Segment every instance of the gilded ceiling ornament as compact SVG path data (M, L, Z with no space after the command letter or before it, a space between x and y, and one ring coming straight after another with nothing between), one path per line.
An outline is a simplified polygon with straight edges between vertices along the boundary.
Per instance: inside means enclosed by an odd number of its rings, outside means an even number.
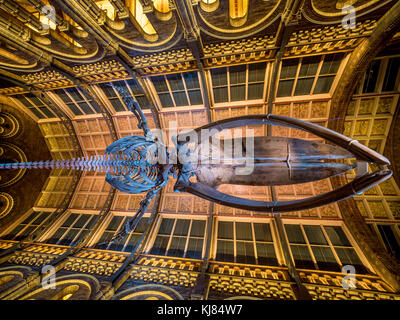
M11 143L5 142L0 143L0 148L2 151L0 156L2 163L15 163L23 161L26 162L27 158L24 152L20 148L15 145ZM26 169L22 168L14 168L10 171L2 171L0 177L0 187L3 188L8 187L16 183L22 178L26 171ZM1 162L0 165L1 167Z
M4 218L6 216L10 213L13 208L15 204L13 197L9 194L4 192L0 192L0 219Z
M358 1L356 0L338 0L336 3L336 7L338 10L342 10L344 8L348 6L352 6Z
M10 138L14 136L18 133L20 129L20 125L19 122L16 117L9 113L5 112L0 112L0 136L3 138Z
M153 284L149 284L151 285L145 284L147 285L142 285L122 291L113 298L113 300L184 300L180 293L173 289L169 287L163 285ZM168 312L164 312L166 313L161 314L168 314Z

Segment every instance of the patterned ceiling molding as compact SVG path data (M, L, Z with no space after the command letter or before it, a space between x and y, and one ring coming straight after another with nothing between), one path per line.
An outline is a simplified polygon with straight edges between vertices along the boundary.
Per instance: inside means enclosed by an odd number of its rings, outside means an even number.
M27 91L21 87L9 87L7 88L1 88L0 91L0 95L12 95L24 93Z
M371 34L376 27L377 23L376 20L367 20L363 22L358 22L355 29L344 29L341 25L331 26L327 26L319 28L315 28L308 30L300 30L292 33L283 56L286 57L295 55L318 54L329 53L337 51L347 51L352 50L358 46L363 39Z
M258 61L270 59L274 57L276 39L274 35L269 35L262 37L258 37L236 41L232 41L214 44L205 45L204 50L205 66L210 67L219 66L223 64L246 63L252 61Z

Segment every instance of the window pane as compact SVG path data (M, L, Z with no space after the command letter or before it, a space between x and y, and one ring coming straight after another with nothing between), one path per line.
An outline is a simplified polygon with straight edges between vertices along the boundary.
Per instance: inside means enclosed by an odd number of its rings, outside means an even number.
M299 59L291 59L289 60L285 60L282 62L282 66L281 70L280 79L294 78L296 75L297 70L299 62Z
M55 118L55 114L54 116L53 114L47 107L43 106L38 108L43 112L41 113L44 113L47 117L48 118Z
M253 243L251 242L247 242L237 241L236 246L237 253L236 254L236 262L239 263L254 264L256 263L254 253Z
M91 101L90 99L89 104L85 104L89 107L91 113L100 113L102 112L102 110L100 106L101 105L99 105L93 101ZM94 112L93 111L94 108Z
M190 100L191 105L196 105L203 104L203 100L202 98L201 91L199 90L189 90L188 92Z
M35 219L34 222L35 225L39 225L52 213L48 212L44 212L39 214L38 213L38 218Z
M256 241L263 241L272 242L272 236L270 226L268 223L253 223L254 227L255 237Z
M233 222L229 222L221 221L218 224L218 238L221 239L233 239Z
M74 221L75 221L78 216L78 214L71 214L63 224L62 227L67 227L71 226Z
M313 262L307 246L299 245L291 245L290 247L292 252L294 261L297 268L311 269L315 269L315 266Z
M116 231L121 223L123 219L123 217L121 216L114 216L110 222L106 230L111 231Z
M66 103L68 103L72 102L68 95L66 93L63 89L57 89L59 90L55 90L54 93L56 93L61 99L63 101Z
M71 230L69 230L65 236L58 244L63 245L71 245L72 243L72 242L77 235L79 231L80 230L73 229Z
M344 232L341 227L337 226L326 226L324 227L329 237L329 238L334 246L351 246L351 245Z
M240 101L245 100L245 85L242 85L238 86L231 86L231 101Z
M163 107L174 107L174 105L171 97L169 93L162 93L164 94L159 94L159 97Z
M190 238L189 241L186 256L186 258L199 259L203 258L202 257L203 239Z
M310 244L316 244L323 245L328 244L322 231L320 226L311 226L307 225L303 227L306 234Z
M34 106L39 106L43 105L43 102L34 95L33 94L27 97L30 99Z
M204 221L199 220L195 220L192 222L192 226L190 236L195 237L204 237L205 226L206 222Z
M121 112L126 111L125 107L123 105L119 99L120 98L116 98L112 99L109 99L114 108L116 112Z
M286 80L284 81L280 81L279 84L277 95L277 97L286 97L291 96L294 83L294 80Z
M170 256L183 257L184 253L185 246L186 242L186 238L182 237L173 237L171 243L170 247L168 251L168 255Z
M18 241L23 239L32 233L37 227L38 226L28 226L28 227L24 229L20 235L17 235L19 236L14 239Z
M90 107L86 102L81 102L77 104L79 105L79 107L87 114L91 114L95 113L93 111Z
M123 239L121 239L117 241L112 244L108 247L108 250L117 251L122 251L122 250L124 246L124 242L125 240Z
M87 222L90 217L90 215L83 214L85 215L82 215L74 225L73 227L76 228L82 228L86 222Z
M21 223L23 224L27 224L31 222L34 218L38 217L41 213L37 212L34 212Z
M330 248L328 247L321 247L311 246L312 250L317 263L320 270L335 271L340 271L340 268Z
M378 76L380 64L381 62L380 60L376 60L371 63L371 64L366 73L363 89L363 93L371 93L375 91L376 84Z
M126 86L125 81L114 81L116 82L112 82L113 87L119 92L123 92L128 91L127 87Z
M306 95L310 94L314 80L314 78L306 78L304 79L298 79L294 95Z
M318 67L320 60L320 56L313 56L309 57L303 58L301 65L300 71L299 73L299 77L312 76L316 75L318 68Z
M190 220L184 220L178 219L180 220L177 220L174 232L174 235L179 235L184 236L188 234L190 224Z
M384 81L382 91L384 92L388 91L392 91L395 89L396 79L397 79L400 65L400 58L391 58L393 59L389 59Z
M378 229L380 233L388 251L398 258L400 258L400 246L390 225L378 225Z
M233 241L218 240L217 245L217 247L216 260L220 261L233 262L234 260L234 250Z
M93 104L91 105L92 107L95 111L95 112L100 113L102 112L102 110L100 106L96 103L93 101L94 102L90 101L89 102Z
M329 74L336 74L340 66L341 62L343 58L343 54L339 53L340 54L332 54L325 56L323 65L320 72L320 75Z
M176 106L187 106L188 104L188 103L185 91L181 91L183 92L173 92L173 94Z
M143 94L143 92L137 81L133 79L129 79L131 80L127 80L127 85L131 88L132 92L136 95L137 94Z
M110 241L112 239L113 233L114 232L109 232L105 231L102 235L98 241L98 242L94 247L94 248L103 249L107 246L107 244L103 244L101 243L106 243Z
M167 234L167 235L171 234L172 226L173 228L174 219L164 218L161 223L158 234Z
M150 252L150 254L159 255L165 255L165 254L169 239L167 236L157 236L155 240L152 248Z
M72 99L76 101L76 102L78 101L82 101L83 99L79 92L78 93L77 89L73 88L67 88L69 89L65 89L70 95Z
M40 112L35 108L29 108L30 111L36 116L40 119L45 119L46 117Z
M75 115L83 115L83 113L78 109L74 103L69 103L71 104L67 104L67 106L74 114Z
M26 96L20 95L19 95L15 97L17 99L27 107L29 108L33 106L32 105L25 97Z
M108 98L112 98L117 96L115 92L110 83L104 84L105 83L99 85L99 86L103 91Z
M183 78L184 77L187 89L200 88L197 72L187 72L183 74Z
M181 74L173 74L171 75L167 75L167 78L169 82L171 90L173 91L176 90L184 90L184 87L182 79Z
M274 246L271 244L257 243L256 246L257 253L258 259L258 264L276 266L278 265L278 263L275 252Z
M164 76L155 76L157 77L152 77L151 79L157 92L167 92L168 90L168 88L166 82L164 78Z
M124 250L126 252L132 252L133 250L136 246L141 236L140 234L132 234L127 244L127 245Z
M226 102L228 101L228 88L226 87L218 87L220 88L215 88L213 89L214 95L214 99L215 103Z
M290 243L306 243L299 225L285 225L286 232L288 239Z
M249 64L249 72L248 79L249 83L252 82L264 82L265 78L265 75L266 63L257 63L253 64Z
M249 84L248 87L248 100L261 99L263 96L264 83L258 83L256 84Z
M134 232L140 233L144 233L145 232L148 225L148 222L149 218L142 218L139 222L134 230Z
M246 65L240 65L238 66L230 67L229 69L230 79L230 83L231 85L245 83L246 79Z
M252 234L251 223L240 223L236 222L236 239L239 240L252 240Z
M226 68L219 68L217 69L212 69L211 71L213 87L227 85L227 72Z
M150 103L149 103L147 98L144 96L136 96L136 99L142 109L149 109L150 107Z
M54 244L58 242L58 241L62 236L67 229L65 228L59 228L52 236L52 237L47 240L46 243Z
M335 77L336 76L325 76L323 77L319 77L317 81L316 85L314 89L314 94L319 94L328 93L330 90Z
M362 263L357 254L353 248L335 248L335 250L343 266L345 265L349 265L354 266L355 270L356 268L356 273L368 273L367 269L364 267Z

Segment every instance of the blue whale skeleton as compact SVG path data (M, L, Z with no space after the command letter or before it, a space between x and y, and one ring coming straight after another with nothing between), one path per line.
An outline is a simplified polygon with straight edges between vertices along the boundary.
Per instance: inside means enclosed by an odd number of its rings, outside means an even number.
M232 139L233 144L243 147L241 151L228 159L221 155L220 161L214 161L207 155L199 161L182 161L181 157L174 157L174 152L191 158L195 151L190 147L185 135L180 134L173 139L176 149L169 149L149 130L146 119L138 103L123 88L118 88L122 99L138 120L138 127L144 131L144 136L128 136L118 140L107 147L105 154L68 160L56 160L19 163L0 163L0 169L43 168L49 169L58 168L105 172L107 182L116 189L126 193L136 194L147 192L145 199L141 201L138 211L126 224L124 229L111 239L111 243L124 237L136 227L154 197L167 183L171 175L177 180L173 189L177 192L187 192L216 203L245 210L274 213L306 210L342 200L361 193L377 184L389 179L392 175L392 170L382 169L368 173L368 162L387 167L391 163L385 157L354 140L324 127L302 120L270 114L244 116L213 122L193 130L197 145L196 152L203 147L203 150L218 149L223 150L226 140L215 138L216 133L229 129L257 125L279 125L306 131L326 140L329 144L314 141L291 138L266 136L250 138L254 148L251 154L252 170L251 174L237 174L236 169L243 168L243 159L250 160L246 148L249 137L242 139ZM218 191L219 186L225 184L264 186L289 185L316 181L342 174L353 169L358 169L355 179L335 190L309 198L290 201L259 201L236 197ZM203 130L212 131L212 135L202 135ZM355 159L356 161L346 163L344 159ZM339 164L333 160L341 160Z

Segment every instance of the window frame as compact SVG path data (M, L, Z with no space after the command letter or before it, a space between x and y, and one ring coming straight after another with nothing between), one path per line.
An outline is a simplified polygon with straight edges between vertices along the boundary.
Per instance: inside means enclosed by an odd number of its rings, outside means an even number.
M275 102L282 102L290 100L304 100L304 97L308 97L312 96L312 99L321 99L325 97L329 97L332 95L333 91L336 86L341 75L346 65L349 58L349 54L343 54L338 69L335 73L320 74L324 63L327 56L332 55L341 54L343 53L337 52L339 53L334 53L319 55L314 55L320 58L317 69L316 73L313 77L313 83L310 90L310 93L301 95L295 95L295 93L299 79L311 78L311 76L299 76L303 61L305 59L314 56L304 56L293 58L286 58L281 61L279 67L279 72L277 77L278 81L275 90ZM299 60L297 64L296 75L292 77L281 79L282 68L284 61L291 60L295 60L295 58ZM314 93L317 83L320 78L327 77L333 77L334 77L329 91L325 93ZM287 81L290 80L294 80L293 86L291 90L291 94L283 96L278 96L279 86L282 81Z
M237 241L242 242L252 242L255 262L256 263L251 265L263 266L264 264L259 264L258 258L257 243L272 244L274 249L277 264L273 267L277 267L281 266L283 261L280 250L280 246L277 233L273 219L238 219L218 217L215 221L215 224L213 232L212 248L210 256L210 259L214 261L220 261L216 259L217 255L218 245L218 240L221 240L218 237L218 232L219 222L233 222L233 239L223 240L230 241L234 243L233 249L233 253L234 257L233 261L225 261L222 263L237 263ZM268 224L271 232L272 242L268 241L257 241L255 237L254 223L259 224ZM250 223L252 232L252 240L236 240L236 222L241 223ZM245 263L238 263L241 264L247 264Z
M300 221L294 221L290 219L282 219L285 239L287 241L289 250L290 256L294 264L296 265L292 252L291 245L296 245L296 244L290 243L286 230L285 225L295 225L299 226L303 236L305 240L305 244L298 244L297 245L306 246L309 254L311 258L314 265L314 269L306 269L309 270L313 270L327 272L339 272L341 270L336 271L320 269L312 248L313 246L318 247L329 247L335 259L340 270L344 266L336 251L336 248L352 248L358 257L360 261L366 272L373 270L367 259L365 258L364 253L360 250L351 234L347 229L343 223L338 223L335 221L308 221L303 219ZM310 226L319 226L321 229L326 240L328 244L325 245L311 244L310 243L304 228L305 225ZM332 242L325 229L325 227L340 227L345 235L350 245L348 246L336 246L332 244ZM299 267L296 266L296 269L304 269Z
M148 77L150 84L156 95L159 105L162 110L171 110L177 108L177 109L182 108L193 108L201 106L204 107L204 90L201 79L200 71L195 70L191 71L176 73L171 73L154 75ZM196 73L199 85L199 88L192 88L188 89L184 75L188 73ZM183 84L183 89L179 89L173 90L171 87L170 80L168 80L168 76L172 76L173 75L178 76ZM186 97L187 105L177 105L174 95L175 92L184 92ZM191 91L200 91L202 102L199 104L192 104L189 93ZM166 91L158 91L153 81L154 77L158 77L162 78L166 85ZM169 98L171 99L173 106L164 106L160 98L160 94L169 94Z
M173 214L161 214L158 219L154 228L152 232L152 236L149 240L145 249L145 253L149 255L154 255L150 252L153 248L156 239L159 235L159 231L163 219L172 219L174 220L171 232L167 235L162 234L162 236L168 237L168 242L166 247L165 252L162 256L167 257L185 259L192 259L197 260L204 259L205 252L208 233L208 225L209 221L206 216L185 216ZM201 251L201 258L196 259L192 258L186 256L188 251L189 241L191 238L202 239L203 243ZM170 250L172 239L175 237L180 237L185 238L185 246L184 250L183 257L168 255L168 251ZM178 220L190 220L188 232L186 236L174 235L175 228ZM193 221L205 221L204 231L204 235L202 238L197 236L192 238L191 234Z
M236 104L250 101L257 102L261 101L265 101L267 92L267 88L269 84L267 80L269 73L269 63L266 61L257 62L244 64L233 65L222 67L212 68L208 70L208 78L210 85L210 93L213 105L218 106L225 104L230 103ZM259 81L255 81L249 82L250 65L254 65L257 64L265 64L264 73L264 79ZM245 82L239 83L231 84L231 68L239 66L245 66ZM226 71L227 82L223 85L214 85L212 71L216 69L225 69ZM263 83L262 97L255 99L249 100L249 85L256 84L260 84ZM236 100L232 101L232 92L231 94L232 87L238 86L245 85L245 100ZM217 102L216 101L214 92L215 88L227 88L227 101Z

